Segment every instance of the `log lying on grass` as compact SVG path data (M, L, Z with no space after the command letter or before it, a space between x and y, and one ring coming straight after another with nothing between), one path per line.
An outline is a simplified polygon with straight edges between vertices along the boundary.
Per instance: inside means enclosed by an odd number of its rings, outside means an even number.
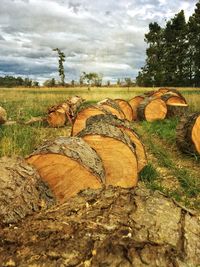
M137 120L138 119L137 110L140 104L145 98L145 96L137 96L133 98L129 101L130 106L132 107L133 113L133 120Z
M164 102L165 101L166 104L178 104L176 105L181 104L187 104L186 100L182 97L175 95L169 93L168 95L168 93L163 95L162 94L161 98Z
M109 124L100 122L101 123L93 123L89 125L82 131L77 135L80 137L92 147L98 154L101 158L105 169L106 177L106 185L111 185L125 187L132 187L137 184L138 176L138 164L134 146L131 142L130 138L122 131L116 127Z
M104 168L101 159L93 149L91 149L89 145L81 139L76 137L67 138L61 137L47 143L39 148L31 155L26 159L28 163L34 166L37 170L43 180L48 183L51 189L59 201L62 202L76 194L81 190L88 188L100 188L105 179Z
M199 214L193 214L178 205L173 201L157 191L153 192L140 186L134 190L130 189L114 188L110 187L102 190L86 190L77 196L63 204L41 213L35 215L28 218L18 225L2 228L0 231L0 258L1 266L18 266L22 267L31 266L37 267L74 266L85 266L96 267L100 266L125 267L170 267L174 266L181 267L186 266L196 267L200 265L200 231Z
M86 120L90 117L95 115L104 114L111 114L111 113L104 109L102 106L97 105L95 106L91 106L84 108L78 112L78 113L74 121L72 126L71 135L74 136L76 135L85 128L86 124Z
M185 115L188 111L188 105L186 104L179 104L173 103L175 104L167 104L167 113L166 118L177 117L181 117Z
M99 105L105 109L105 110L109 112L113 115L117 116L120 119L125 119L125 115L119 105L113 100L109 98L108 98L106 99L105 99L97 103Z
M52 193L47 184L41 180L38 173L29 165L23 160L19 159L6 158L2 158L0 161L0 224L5 223L14 223L20 220L26 216L33 213L34 211L38 211L44 208L47 208L56 203L55 198Z
M119 106L123 112L125 116L125 119L129 120L127 121L132 121L133 119L133 111L131 105L126 101L122 99L115 99L115 101Z
M162 120L166 118L167 112L167 108L166 104L162 99L156 98L147 98L142 102L141 102L139 106L137 111L139 120L146 120L150 122L157 120Z
M1 107L0 108L0 125L5 123L7 120L7 113L5 109Z
M177 127L177 136L176 141L179 148L182 152L192 155L200 155L200 112L196 113L194 113L186 116L182 118L178 126Z
M96 115L91 117L87 119L86 123L86 127L95 123L99 123L99 122L103 123L107 123L114 126L118 127L120 129L129 136L130 139L135 146L135 152L137 157L138 165L138 172L139 172L146 166L147 162L147 158L144 145L143 144L140 138L135 131L131 128L130 124L126 121L121 120L116 117L117 116L110 115L106 114L108 115Z

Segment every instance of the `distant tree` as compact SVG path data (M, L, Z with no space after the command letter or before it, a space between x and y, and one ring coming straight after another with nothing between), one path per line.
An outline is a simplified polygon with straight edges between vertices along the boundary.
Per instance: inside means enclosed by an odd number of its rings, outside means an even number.
M121 86L121 82L120 78L118 78L117 83L118 86Z
M59 63L58 67L59 75L61 79L61 84L64 85L65 83L65 77L64 66L63 62L65 62L65 55L60 49L56 48L54 49L53 50L53 51L57 51L59 58L58 64Z
M94 73L93 72L89 73L83 72L81 75L81 80L84 84L85 81L87 85L90 86L101 86L102 84L102 78L103 78L102 74Z
M55 79L54 78L46 80L43 84L43 86L48 87L55 87L56 85Z
M107 81L107 85L109 88L111 84L109 80Z
M33 81L32 84L33 87L38 87L39 86L39 82L37 81Z
M75 87L73 86L75 86L75 81L73 79L71 82L71 86Z
M24 79L23 85L26 87L31 87L32 85L32 80L27 77L27 78Z

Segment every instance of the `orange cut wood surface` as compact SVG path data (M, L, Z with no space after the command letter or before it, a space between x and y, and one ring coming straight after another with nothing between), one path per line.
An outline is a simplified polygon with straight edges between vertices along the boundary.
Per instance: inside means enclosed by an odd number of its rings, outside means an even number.
M123 112L118 110L113 107L110 106L110 105L102 103L101 106L102 107L107 111L111 113L111 114L116 116L120 119L124 119L125 117L123 113Z
M165 102L160 99L154 99L146 106L145 111L145 117L147 121L151 122L155 120L160 120L165 119L167 112L167 108Z
M72 127L72 130L71 135L73 136L77 135L80 131L84 129L86 125L86 120L90 117L95 115L104 114L105 114L104 112L96 107L90 106L80 111L77 115Z
M126 101L122 99L116 99L115 101L119 106L122 110L125 116L125 119L129 120L127 121L132 121L133 119L133 111L131 105Z
M200 154L200 116L198 116L192 129L192 142L193 142L198 153Z
M64 202L67 199L77 194L81 190L85 189L90 188L96 189L101 188L101 184L98 180L96 176L94 175L88 170L76 161L68 157L62 155L56 154L43 154L39 155L35 155L27 159L27 162L35 167L43 180L47 182L57 198L60 202Z
M126 188L132 187L136 186L138 179L138 168L136 155L131 150L126 144L113 138L101 136L102 135L87 135L82 138L97 152L97 153L101 158L104 165L105 170L106 174L106 185L120 186Z
M186 104L185 100L182 98L178 96L171 96L166 102L166 104Z
M49 114L48 115L47 120L48 124L52 127L56 127L54 128L64 126L66 122L66 115L64 111L63 110L59 111L61 110L56 110L58 111L52 112Z

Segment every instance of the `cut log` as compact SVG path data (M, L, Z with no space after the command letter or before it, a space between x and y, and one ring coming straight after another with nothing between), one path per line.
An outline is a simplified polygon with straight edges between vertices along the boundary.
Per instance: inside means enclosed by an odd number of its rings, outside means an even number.
M135 190L131 189L114 188L110 187L103 190L86 190L77 196L63 204L29 217L20 224L0 229L0 261L2 267L15 266L25 267L29 266L40 267L71 266L106 267L170 267L174 266L181 267L196 267L200 265L200 259L199 255L200 247L200 234L199 213L193 215L177 204L173 201L157 191L153 192L139 186Z
M132 107L133 113L133 120L138 120L137 111L137 109L142 101L145 99L145 96L137 96L133 98L129 101L130 106Z
M105 123L94 123L88 126L82 131L77 135L80 137L90 145L98 154L101 158L103 162L105 168L106 176L106 185L111 185L125 187L132 187L137 184L138 176L138 166L137 159L134 146L131 142L130 138L122 131L116 127L112 125Z
M23 160L19 159L5 158L1 158L0 161L0 224L6 224L13 223L17 222L26 216L31 214L35 211L38 211L44 208L47 208L55 204L55 199L51 191L46 183L41 180L38 174L35 169L34 169Z
M125 119L125 115L124 113L118 104L113 100L108 98L106 99L105 99L97 103L99 105L105 109L105 110L109 112L113 115L117 116L120 119Z
M166 116L167 118L176 117L181 117L185 115L187 113L188 109L188 105L186 104L178 104L174 103L176 104L167 104L167 116Z
M127 122L119 119L115 116L111 115L105 115L101 114L103 115L96 115L91 117L87 119L86 126L86 127L92 124L101 122L102 123L107 123L111 125L115 126L119 128L130 137L130 139L135 146L135 152L137 157L138 163L138 172L139 172L146 166L147 162L147 158L144 145L143 144L140 138L136 132L132 129L130 123Z
M196 113L194 113L181 118L179 125L177 127L177 136L176 141L179 148L182 152L192 155L200 155L200 112Z
M132 108L128 102L122 99L115 99L115 102L119 105L125 116L125 119L129 120L127 121L132 121L133 119L133 112Z
M166 104L178 104L176 105L183 104L187 104L186 100L182 97L176 95L170 94L172 93L168 93L163 95L162 94L161 98L164 102L165 101Z
M80 106L84 100L80 97L78 96L75 96L68 98L66 101L58 105L53 106L48 109L47 121L50 126L53 127L57 128L58 127L62 127L68 122L72 123L72 122L74 119L77 111Z
M141 102L138 108L138 116L139 120L146 120L150 122L157 120L164 120L167 114L167 107L165 102L161 99L148 98Z
M71 136L75 136L76 135L85 128L86 124L86 121L89 117L100 114L111 114L111 113L104 109L102 106L97 105L95 106L91 106L84 108L78 112L72 126Z
M0 125L5 123L7 120L7 113L5 109L1 107L0 108Z
M67 138L61 137L47 143L43 146L39 148L31 155L27 158L27 162L35 167L39 173L42 179L47 182L57 198L61 203L67 199L76 194L81 190L88 188L100 188L105 178L104 168L102 162L100 158L94 150L90 148L90 146L81 139L76 137Z

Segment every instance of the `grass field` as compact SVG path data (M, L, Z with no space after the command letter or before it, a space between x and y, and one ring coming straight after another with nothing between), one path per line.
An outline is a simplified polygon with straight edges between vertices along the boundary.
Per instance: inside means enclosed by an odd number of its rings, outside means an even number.
M178 123L177 119L159 121L152 123L145 122L137 123L132 123L132 127L138 132L147 149L148 161L148 165L141 174L141 179L147 186L153 190L157 189L190 207L199 208L200 204L200 184L199 159L189 157L180 153L176 146L176 127ZM64 100L69 96L76 95L82 96L86 100L86 104L93 103L108 97L115 99L120 98L128 100L137 95L153 90L153 88L108 88L92 88L89 90L86 88L39 88L35 89L31 88L0 88L0 105L6 109L10 120L26 121L35 116L44 116L47 109L50 105L58 104ZM0 127L0 156L25 156L30 154L37 146L41 145L44 141L57 136L69 136L70 132L70 126L56 129L45 127L39 123L37 125L31 126L27 126L20 124ZM186 88L178 88L185 97L188 102L191 112L196 111L200 111L200 89Z

